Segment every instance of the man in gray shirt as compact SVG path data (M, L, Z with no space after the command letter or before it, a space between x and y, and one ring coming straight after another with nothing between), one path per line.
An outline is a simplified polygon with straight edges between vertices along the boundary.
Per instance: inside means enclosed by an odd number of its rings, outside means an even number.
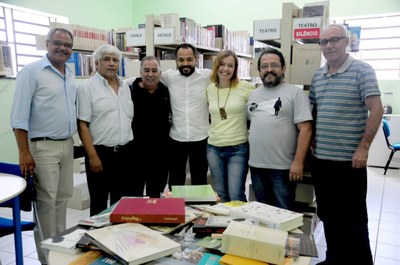
M252 184L257 201L287 209L292 209L295 197L296 181L302 179L304 161L309 148L312 134L312 118L308 99L303 90L284 81L285 63L283 55L277 49L268 49L260 55L258 62L258 69L263 85L257 88L250 93L247 105L248 116L251 122L249 134L250 154L249 162Z

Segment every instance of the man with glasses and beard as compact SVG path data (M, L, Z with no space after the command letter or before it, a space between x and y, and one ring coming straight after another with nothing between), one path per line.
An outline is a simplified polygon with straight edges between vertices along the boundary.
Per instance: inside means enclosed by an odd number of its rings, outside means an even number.
M259 74L263 84L250 93L247 105L247 111L250 122L249 138L250 150L250 156L249 161L252 184L257 201L278 207L292 210L295 197L296 182L302 179L304 161L310 145L312 133L312 119L309 101L303 90L284 81L285 61L282 53L275 49L269 48L261 53L258 62Z
M209 124L209 117L206 93L206 89L210 82L211 69L196 69L196 51L195 47L186 43L177 46L175 50L176 63L178 70L171 70L164 72L161 76L161 80L169 89L172 113L172 123L170 133L171 150L169 163L170 167L169 180L169 186L178 185L184 185L186 178L186 167L188 158L189 162L191 177L191 184L196 185L207 184L207 177L208 165L206 155Z

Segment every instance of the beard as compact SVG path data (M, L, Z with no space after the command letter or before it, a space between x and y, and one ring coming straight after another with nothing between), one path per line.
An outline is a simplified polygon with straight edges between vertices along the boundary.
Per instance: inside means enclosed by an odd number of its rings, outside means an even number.
M187 77L194 73L195 69L195 66L190 66L186 65L184 66L180 66L178 69L181 74L182 75Z
M272 72L268 72L266 73L265 73L262 79L262 81L264 86L269 88L278 86L282 81L283 79L283 75L281 75L279 76ZM267 80L268 75L272 75L272 76L276 78L268 79Z

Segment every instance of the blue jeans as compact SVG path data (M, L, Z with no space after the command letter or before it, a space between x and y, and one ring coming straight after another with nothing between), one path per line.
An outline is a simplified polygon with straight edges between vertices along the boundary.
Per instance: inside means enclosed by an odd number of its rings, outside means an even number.
M250 167L252 185L257 201L267 204L286 209L293 210L293 206L295 198L296 181L289 181L289 170L281 170L260 168Z
M216 191L222 202L226 202L236 200L247 201L245 193L245 185L248 169L249 147L248 143L232 146L219 147L208 144L207 149L207 158L212 176L212 180Z

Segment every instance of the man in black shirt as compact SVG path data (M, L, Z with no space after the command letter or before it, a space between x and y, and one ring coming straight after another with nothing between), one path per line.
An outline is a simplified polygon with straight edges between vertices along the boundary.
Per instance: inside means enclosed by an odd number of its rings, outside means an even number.
M132 122L132 126L134 137L133 151L134 155L135 186L130 188L134 189L134 196L143 196L144 186L146 186L146 196L154 198L160 197L160 193L164 191L167 182L168 174L168 152L167 152L169 137L171 112L169 92L167 87L160 82L161 71L159 59L152 56L147 56L141 61L140 78L138 78L130 85L132 98L134 105L134 117Z

